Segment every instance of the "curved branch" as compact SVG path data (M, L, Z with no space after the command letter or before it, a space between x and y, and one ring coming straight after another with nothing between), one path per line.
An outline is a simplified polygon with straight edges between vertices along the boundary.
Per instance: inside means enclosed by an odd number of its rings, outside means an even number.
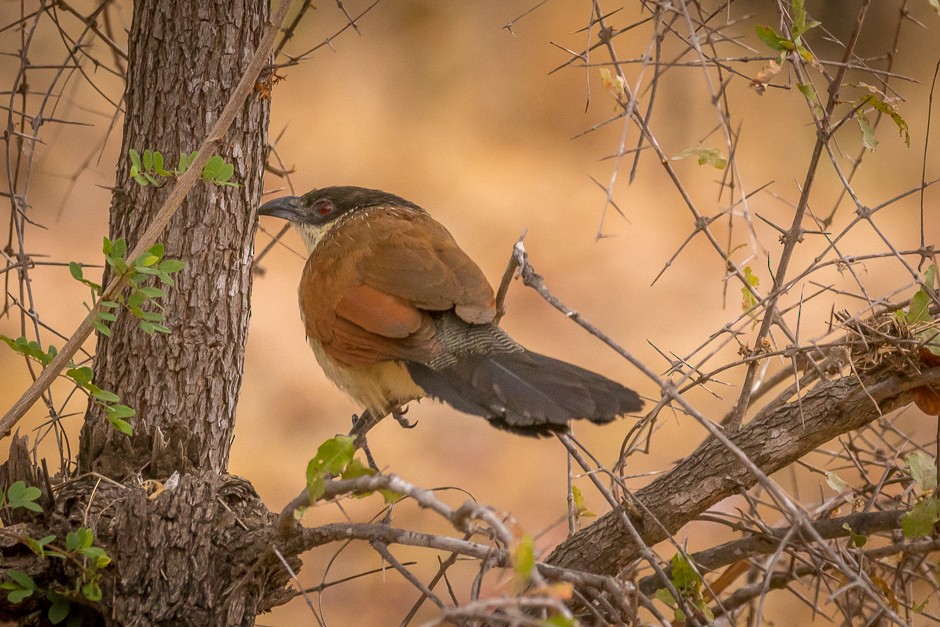
M763 411L728 439L767 475L785 467L831 439L860 427L910 402L909 390L922 385L937 385L940 381L940 368L935 368L918 375L907 376L893 375L866 385L852 375L820 384L800 399L768 411ZM627 509L647 545L656 544L716 503L756 484L757 479L716 439L708 439L694 452L676 465L673 469L636 493L635 498L643 505ZM559 545L545 561L551 565L613 575L637 557L639 549L626 532L620 520L624 507L602 516L592 525L578 532ZM642 510L645 514L632 514Z
M713 547L690 556L690 561L694 563L698 572L703 574L756 555L773 553L780 545L780 541L794 532L792 527L771 528L768 533L757 533ZM892 510L877 512L861 512L815 522L813 526L819 535L825 539L832 539L849 536L852 532L866 536L871 534L900 528L900 519L908 510ZM657 575L650 575L640 580L638 587L643 592L650 595L663 586L661 578ZM671 567L666 567L666 572L671 577ZM845 524L850 528L851 532L844 528Z

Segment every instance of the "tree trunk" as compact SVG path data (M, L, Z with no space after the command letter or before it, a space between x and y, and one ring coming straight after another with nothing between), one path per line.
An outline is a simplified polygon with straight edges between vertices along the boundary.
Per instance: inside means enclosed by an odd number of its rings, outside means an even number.
M94 371L96 385L119 395L122 403L137 410L132 438L117 432L97 405L91 405L81 435L79 466L82 471L96 471L117 479L141 471L150 478L200 471L226 471L241 376L249 312L252 245L255 228L254 209L260 200L268 116L268 102L255 97L249 99L229 132L220 156L234 165L237 188L198 183L171 222L162 238L168 257L180 258L187 264L162 302L170 334L145 335L132 315L119 315L110 338L99 335ZM132 247L169 191L169 185L141 187L129 177L129 150L160 150L170 167L175 166L181 152L194 151L221 111L256 47L269 12L267 0L218 0L206 2L166 2L143 0L136 2L129 40L129 66L125 102L124 133L110 215L110 239L125 238Z
M81 476L44 496L44 514L25 516L14 538L51 534L60 540L81 527L93 529L95 546L103 548L113 561L100 571L101 600L90 602L75 592L84 575L77 562L38 557L19 542L5 543L4 560L32 576L42 591L55 589L72 601L69 616L112 625L252 625L257 614L286 600L288 573L274 553L276 520L246 481L225 474L233 431L248 323L255 212L261 195L268 117L268 102L254 94L245 104L217 153L235 166L235 188L198 182L161 237L168 258L179 258L187 264L160 302L171 334L144 334L134 316L123 312L110 326L111 337L98 336L94 383L136 410L131 437L117 431L97 405L90 405L82 431L78 463ZM205 2L136 1L129 41L124 133L111 206L109 238L126 238L130 251L167 195L172 184L142 187L130 178L129 150L159 150L173 169L181 153L194 151L217 119L259 44L268 15L268 0L212 0ZM49 606L43 594L34 594L25 602L13 604L0 600L0 616L16 616L20 624L43 624ZM17 440L10 456L23 462L9 465L7 482L23 477L14 470L30 463L25 443ZM138 478L166 479L176 471L180 480L167 485L151 482L149 495ZM44 485L43 478L32 478L31 484Z

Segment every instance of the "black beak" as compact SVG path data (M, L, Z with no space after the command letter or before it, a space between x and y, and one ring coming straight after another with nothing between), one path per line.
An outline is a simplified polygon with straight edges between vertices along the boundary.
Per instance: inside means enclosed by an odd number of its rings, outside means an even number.
M294 196L286 196L270 200L262 205L258 210L258 215L266 215L281 218L293 222L303 222L305 217L302 206L302 197Z

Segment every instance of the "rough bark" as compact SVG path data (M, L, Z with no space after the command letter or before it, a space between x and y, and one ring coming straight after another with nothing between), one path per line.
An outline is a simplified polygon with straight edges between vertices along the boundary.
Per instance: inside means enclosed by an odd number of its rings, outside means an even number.
M271 549L276 543L277 516L266 509L249 483L239 478L210 472L183 476L175 487L165 489L155 484L148 491L137 485L125 486L92 476L66 484L56 491L54 505L47 501L41 514L18 510L4 513L4 527L0 528L0 539L5 569L14 568L30 575L41 588L66 592L82 574L73 561L38 557L22 543L22 538L55 535L60 546L68 533L84 526L96 530L96 545L104 545L113 563L101 570L103 599L84 608L86 624L133 625L252 625L257 613L289 600L288 574ZM40 593L24 602L12 605L0 594L0 618L16 618L18 625L45 624L46 605ZM11 482L25 477L16 475L17 469L36 472L29 464L26 437L14 441L10 457L28 461L3 465L0 479ZM80 615L83 608L73 607L70 616ZM288 558L295 570L300 566L296 558ZM43 498L52 499L48 490Z
M770 474L788 465L833 438L864 426L882 415L910 402L911 378L896 375L885 377L863 388L856 377L850 376L818 385L801 399L760 413L744 427L728 437L763 473ZM640 515L631 515L631 520L648 546L665 539L717 502L755 485L758 479L716 439L709 439L667 473L635 493L635 498L641 505L630 510L646 510ZM621 519L623 508L602 515L598 521L574 534L556 548L546 561L555 566L611 575L616 573L638 557L640 549L627 532ZM940 368L927 373L940 382Z
M0 468L0 486L20 479L44 488L42 513L4 512L6 527L0 529L4 568L18 568L33 578L40 591L17 605L0 599L0 618L14 617L18 624L44 624L49 606L44 593L50 589L72 600L69 617L83 616L88 624L129 625L252 625L257 614L287 600L288 572L275 554L277 521L245 481L225 474L234 424L248 321L255 208L260 197L266 145L268 103L256 96L248 99L218 152L234 169L240 188L198 184L169 224L162 239L168 255L188 263L161 303L172 334L144 334L133 316L123 314L111 327L111 338L99 336L94 383L119 395L122 402L137 410L132 438L118 433L95 405L89 408L80 438L79 478L50 489L48 479L29 458L25 439L14 440L9 463ZM180 153L194 151L218 118L257 47L268 15L268 0L212 0L208 2L166 2L143 0L135 3L130 40L123 143L111 208L109 238L124 237L132 248L169 192L169 185L141 187L129 178L128 150L160 150L174 167ZM100 571L103 599L90 603L75 587L82 574L79 560L42 558L26 548L27 539L52 535L58 544L79 527L89 528L113 561ZM172 477L174 484L143 483L140 479Z
M171 334L144 334L133 316L123 315L111 325L112 337L99 336L95 365L96 384L119 395L123 403L135 408L134 434L130 439L115 431L97 406L91 405L81 435L79 467L117 478L141 471L150 478L206 470L225 472L240 383L249 312L251 251L254 232L254 209L260 197L266 141L268 103L256 97L249 99L229 132L220 156L234 165L239 188L198 184L171 222L163 239L167 256L179 258L188 263L162 302ZM266 0L216 0L209 2L163 2L148 0L135 3L132 29L129 36L129 66L126 92L124 133L110 215L110 239L124 237L131 245L148 224L154 210L167 195L170 187L140 186L129 178L128 150L160 150L174 166L181 151L193 151L215 121L257 45L269 10Z

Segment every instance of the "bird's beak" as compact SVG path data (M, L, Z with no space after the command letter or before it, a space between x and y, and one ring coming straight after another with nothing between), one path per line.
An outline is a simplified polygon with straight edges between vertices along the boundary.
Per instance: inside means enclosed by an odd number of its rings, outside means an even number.
M258 215L266 215L281 218L293 222L303 222L305 217L302 207L302 198L297 196L286 196L270 200L262 205L258 210Z

